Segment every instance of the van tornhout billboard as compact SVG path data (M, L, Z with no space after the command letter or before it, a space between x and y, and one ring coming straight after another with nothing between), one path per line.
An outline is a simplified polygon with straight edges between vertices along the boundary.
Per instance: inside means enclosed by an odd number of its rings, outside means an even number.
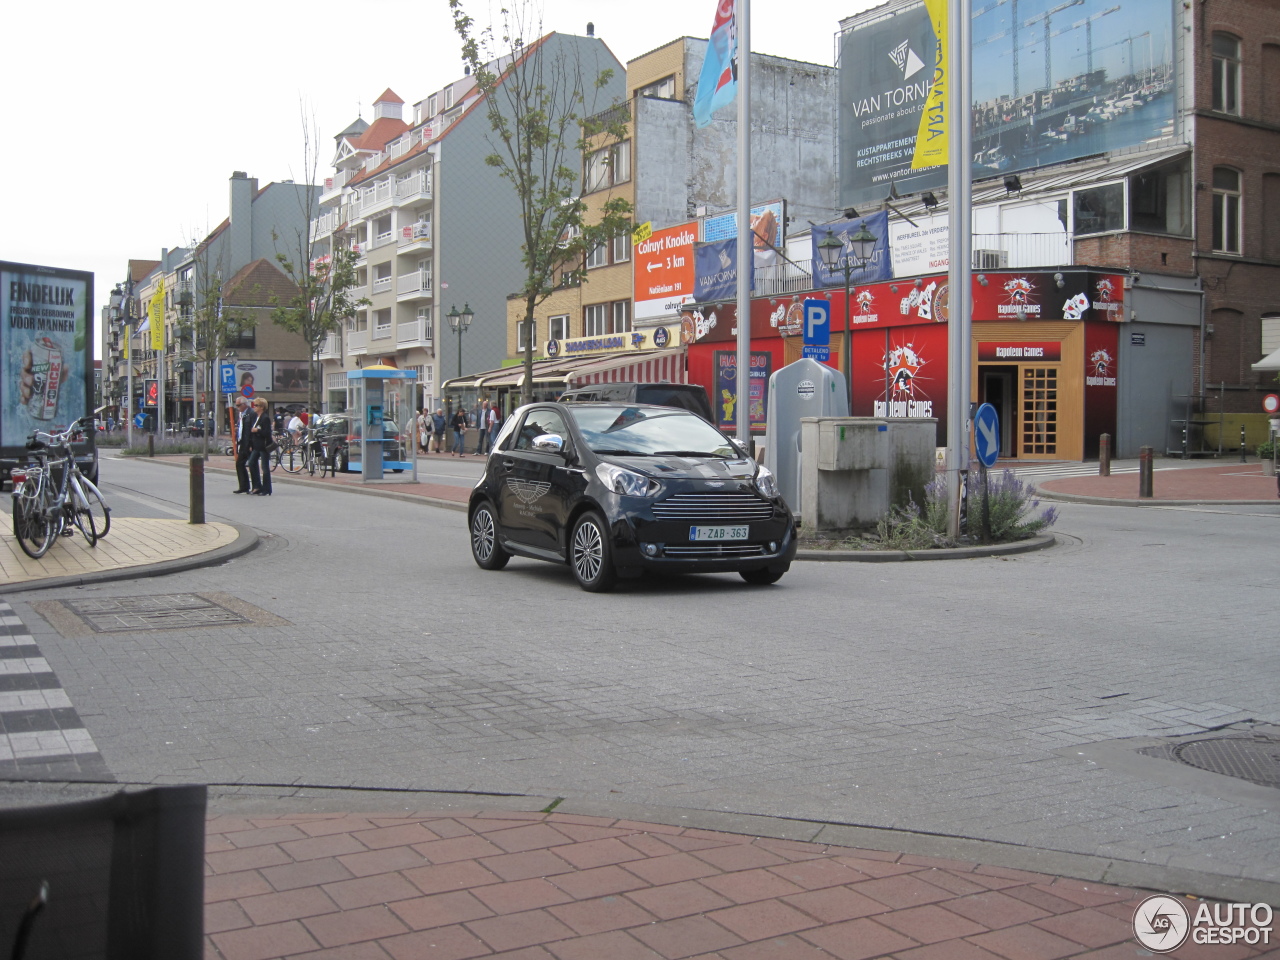
M983 179L1120 150L1171 137L1174 118L1174 3L1164 0L1003 0L984 4L974 12L972 24L973 108L973 177ZM853 206L881 201L892 193L907 195L946 187L946 166L911 169L917 131L935 66L936 38L923 0L902 0L858 18L839 38L841 205Z
M0 447L22 446L33 431L56 432L89 413L90 379L92 372L88 365L93 274L37 265L0 263L0 400Z

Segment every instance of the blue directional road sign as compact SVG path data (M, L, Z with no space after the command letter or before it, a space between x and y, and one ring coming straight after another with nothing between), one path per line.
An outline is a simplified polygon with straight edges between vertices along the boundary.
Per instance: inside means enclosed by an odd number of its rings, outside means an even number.
M985 403L979 407L974 420L974 427L977 457L983 466L989 468L996 464L1000 451L1000 434L998 414L992 405Z
M830 358L830 305L828 301L819 299L806 299L803 304L803 342L802 353L804 357L824 361Z

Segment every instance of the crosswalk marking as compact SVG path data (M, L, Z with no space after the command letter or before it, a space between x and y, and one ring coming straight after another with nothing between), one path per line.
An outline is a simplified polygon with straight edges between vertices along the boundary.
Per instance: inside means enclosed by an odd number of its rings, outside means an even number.
M41 655L33 636L8 604L0 600L0 779L90 781L114 781L97 746L45 658Z

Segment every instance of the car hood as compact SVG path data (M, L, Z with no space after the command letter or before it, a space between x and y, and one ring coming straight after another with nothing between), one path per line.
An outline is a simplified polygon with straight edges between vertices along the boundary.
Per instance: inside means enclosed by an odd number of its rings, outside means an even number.
M642 457L607 456L601 459L640 474L659 480L694 479L711 480L732 480L736 481L751 480L756 476L757 468L753 461L746 459L727 460L715 457L682 457L669 455Z

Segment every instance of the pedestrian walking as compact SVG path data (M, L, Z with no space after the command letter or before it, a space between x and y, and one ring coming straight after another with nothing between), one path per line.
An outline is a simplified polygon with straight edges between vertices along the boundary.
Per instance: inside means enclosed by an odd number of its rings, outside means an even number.
M468 423L467 413L460 405L451 419L451 425L454 435L453 447L451 455L456 456L465 456L465 435Z
M418 437L418 447L423 454L430 453L430 441L432 432L431 423L431 419L425 408L419 408L417 419Z
M448 424L444 412L443 408L438 408L431 418L433 444L435 453L440 454L443 452L445 435Z
M482 456L486 454L490 428L489 418L490 414L490 405L487 400L482 402L476 416L476 423L478 436L475 456Z
M253 495L270 496L272 491L271 480L270 455L271 449L274 445L272 422L267 413L267 401L257 397L253 402L251 415L245 421L248 428L250 454L248 460L248 472Z
M489 451L493 452L497 437L504 419L498 408L496 403L490 408L490 421L489 428L490 432L489 445Z
M238 486L234 493L247 494L251 492L250 478L248 470L248 460L251 453L246 421L251 417L248 400L242 396L236 396L234 401L235 413L232 423L234 446L235 465L238 482Z

